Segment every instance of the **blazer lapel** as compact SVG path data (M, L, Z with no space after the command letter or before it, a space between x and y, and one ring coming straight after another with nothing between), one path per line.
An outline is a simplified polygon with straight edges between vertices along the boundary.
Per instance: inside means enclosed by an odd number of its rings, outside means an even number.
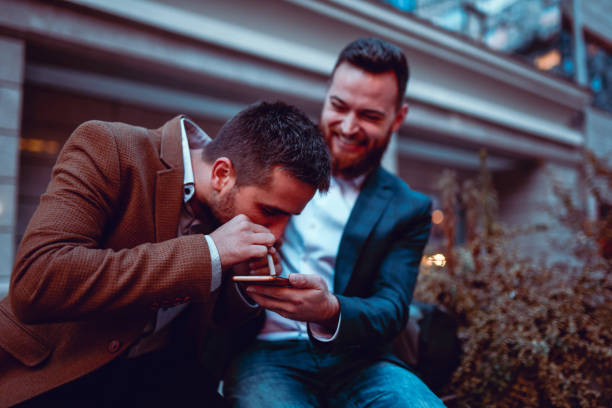
M362 252L366 240L379 220L393 193L391 184L381 168L377 168L367 177L344 230L336 259L334 283L334 293L343 293L347 286L359 256Z
M161 139L160 158L167 168L157 171L155 203L156 241L161 242L176 237L182 200L183 182L184 172L182 154L182 143L180 127L180 120L183 116L178 116L165 124L161 129Z

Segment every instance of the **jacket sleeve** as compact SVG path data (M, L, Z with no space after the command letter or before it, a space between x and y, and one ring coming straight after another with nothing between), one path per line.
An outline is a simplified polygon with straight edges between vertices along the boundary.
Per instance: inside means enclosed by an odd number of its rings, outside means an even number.
M207 301L211 276L210 256L205 239L201 235L181 237L158 243L144 243L130 248L115 250L102 247L104 236L122 210L120 196L126 187L122 183L122 169L118 144L111 127L101 122L87 122L79 127L67 141L54 168L49 186L29 224L16 256L9 294L14 312L25 323L51 322L82 319L101 314L134 311L146 312L160 303L178 304L190 301Z
M367 275L376 277L374 281L361 283L362 287L372 288L366 296L353 296L349 293L344 295L336 294L340 304L341 319L336 339L328 343L319 342L311 335L310 337L316 345L322 348L356 346L380 346L389 342L402 331L408 321L409 307L416 282L423 251L428 239L431 223L431 201L426 197L415 210L398 221L383 245L382 256L370 260L366 267L373 270Z

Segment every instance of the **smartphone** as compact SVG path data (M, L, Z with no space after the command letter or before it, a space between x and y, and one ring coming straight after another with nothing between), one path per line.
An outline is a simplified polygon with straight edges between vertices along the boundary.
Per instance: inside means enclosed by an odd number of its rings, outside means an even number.
M288 278L278 276L262 275L250 275L246 276L238 275L231 278L235 282L246 284L252 284L274 286L290 287L291 286Z

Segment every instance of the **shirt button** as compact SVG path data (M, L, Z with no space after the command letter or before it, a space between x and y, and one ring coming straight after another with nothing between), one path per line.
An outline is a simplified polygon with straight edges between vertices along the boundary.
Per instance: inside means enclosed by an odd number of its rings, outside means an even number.
M108 347L107 348L110 353L115 353L120 349L121 343L117 340L112 340L108 345Z

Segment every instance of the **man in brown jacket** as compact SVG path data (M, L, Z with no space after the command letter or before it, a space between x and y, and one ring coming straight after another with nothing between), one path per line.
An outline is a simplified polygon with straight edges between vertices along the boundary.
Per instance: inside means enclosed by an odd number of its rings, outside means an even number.
M323 140L315 125L297 109L282 103L260 103L249 107L227 122L212 141L191 120L180 115L155 131L119 123L87 122L75 130L61 151L48 187L18 249L8 297L0 302L0 407L21 403L25 406L127 406L179 406L187 403L214 404L215 389L206 385L206 372L198 362L198 347L210 323L211 310L222 282L233 265L274 252L272 246L281 235L290 215L299 213L317 189L328 189L330 159ZM222 325L239 317L228 314L221 314Z

